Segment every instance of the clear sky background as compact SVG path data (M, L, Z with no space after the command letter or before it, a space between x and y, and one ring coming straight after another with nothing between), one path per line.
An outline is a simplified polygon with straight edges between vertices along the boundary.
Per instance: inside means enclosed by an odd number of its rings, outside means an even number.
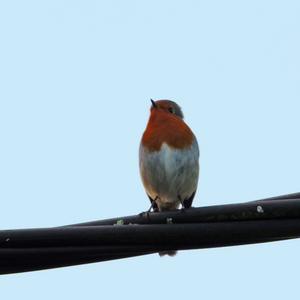
M197 136L201 149L201 173L198 193L194 201L195 206L242 202L299 191L300 149L299 131L300 125L300 1L74 1L0 1L0 18L0 225L0 229L55 226L116 216L135 214L148 208L149 203L140 181L138 169L138 145L149 115L150 97L155 99L168 98L176 101L182 106L187 121ZM0 277L1 299L118 299L214 299L299 299L299 240L275 243L181 252L174 258L161 258L157 255L58 269L12 275Z

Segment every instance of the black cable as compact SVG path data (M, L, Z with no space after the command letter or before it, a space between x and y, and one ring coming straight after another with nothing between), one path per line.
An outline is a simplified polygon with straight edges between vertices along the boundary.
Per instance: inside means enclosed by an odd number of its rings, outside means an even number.
M300 218L300 192L299 194L299 198L271 198L244 203L211 206L205 207L193 208L185 210L179 210L156 213L141 213L137 215L121 217L97 221L68 225L69 226L94 226L103 225L126 224L153 224L180 223L216 222L233 221L258 220L267 219L290 218Z
M6 230L0 231L0 274L29 271L116 259L141 255L170 250L183 250L240 245L276 241L300 237L300 199L293 194L269 199L239 204L224 205L190 209L183 211L176 211L145 214L53 228Z

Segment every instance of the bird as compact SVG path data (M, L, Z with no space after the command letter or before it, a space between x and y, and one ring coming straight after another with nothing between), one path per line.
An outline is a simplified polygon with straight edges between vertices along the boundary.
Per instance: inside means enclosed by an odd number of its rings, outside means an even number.
M181 108L176 102L169 100L156 100L150 99L152 103L150 110L150 116L145 130L142 136L139 149L139 166L141 178L146 192L150 200L151 204L149 211L159 212L178 209L181 206L183 210L191 207L197 189L199 174L199 147L196 137L184 120L184 116ZM175 255L177 251L169 251L161 254Z

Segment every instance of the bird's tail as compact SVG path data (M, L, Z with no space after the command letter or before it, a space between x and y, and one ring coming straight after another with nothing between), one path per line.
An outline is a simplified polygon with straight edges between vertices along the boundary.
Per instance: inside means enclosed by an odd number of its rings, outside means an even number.
M165 256L167 255L172 257L176 255L177 253L177 251L175 250L170 250L172 251L167 251L159 252L159 256L162 256L160 257Z

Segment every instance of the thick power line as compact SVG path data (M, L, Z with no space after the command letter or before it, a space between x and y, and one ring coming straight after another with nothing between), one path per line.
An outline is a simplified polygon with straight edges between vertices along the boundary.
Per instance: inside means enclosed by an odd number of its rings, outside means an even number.
M45 269L66 266L117 259L148 254L169 250L185 250L238 245L276 241L300 237L300 193L238 204L232 204L156 213L142 213L137 215L52 228L5 230L0 231L0 274L4 274Z

